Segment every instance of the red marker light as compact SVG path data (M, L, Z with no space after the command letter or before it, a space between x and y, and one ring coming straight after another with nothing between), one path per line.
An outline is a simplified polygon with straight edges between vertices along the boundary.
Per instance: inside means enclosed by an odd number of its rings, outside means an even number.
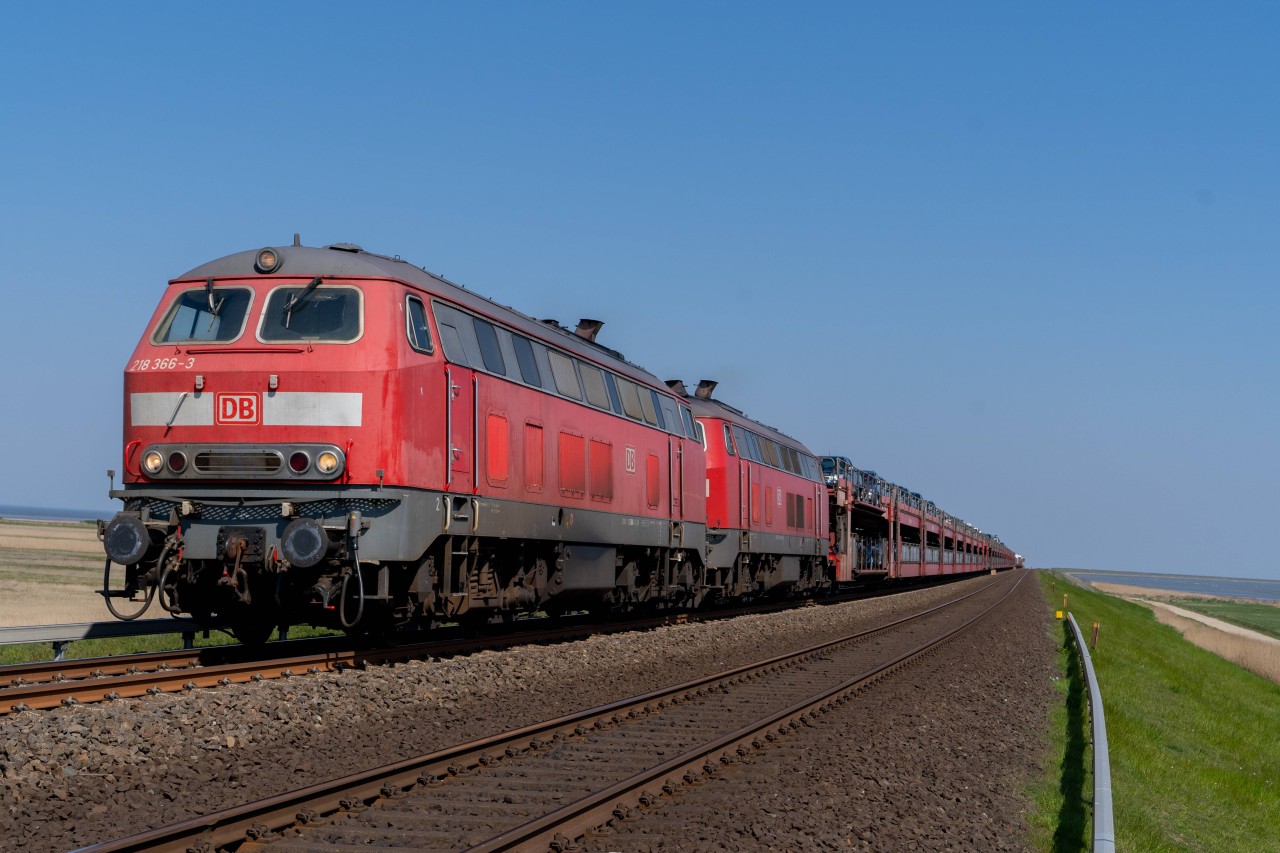
M291 470L296 474L300 474L304 473L309 469L311 462L308 454L303 451L296 451L289 457L289 465Z

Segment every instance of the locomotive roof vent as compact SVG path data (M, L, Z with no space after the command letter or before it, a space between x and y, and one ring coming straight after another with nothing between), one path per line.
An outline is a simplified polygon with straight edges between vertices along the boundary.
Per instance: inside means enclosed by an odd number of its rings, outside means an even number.
M351 243L337 243L327 246L326 248L334 250L356 253L364 252L363 250L359 245Z
M687 387L683 381L678 379L666 380L666 385L676 394L682 397L688 397Z
M581 318L575 330L575 334L584 339L590 342L594 342L599 331L605 323L593 319Z
M699 381L695 394L698 399L708 400L712 399L712 394L718 383L713 380L704 379Z

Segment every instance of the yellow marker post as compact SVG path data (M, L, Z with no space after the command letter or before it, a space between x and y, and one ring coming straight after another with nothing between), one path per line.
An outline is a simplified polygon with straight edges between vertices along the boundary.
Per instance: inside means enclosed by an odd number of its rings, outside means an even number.
M1062 610L1057 610L1059 611L1055 611L1057 621L1058 620L1062 620L1064 615Z

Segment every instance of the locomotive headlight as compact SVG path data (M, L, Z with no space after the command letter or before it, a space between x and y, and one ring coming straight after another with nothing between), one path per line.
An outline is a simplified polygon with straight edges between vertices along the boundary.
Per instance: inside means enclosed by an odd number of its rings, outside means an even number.
M331 451L324 451L316 457L316 468L321 474L330 475L338 471L340 464L340 460L337 454Z
M164 465L163 455L153 449L144 455L142 462L142 466L146 473L153 476L159 473L162 469Z
M276 250L269 248L263 248L257 254L255 261L255 269L260 273L266 274L273 273L279 270L282 265L282 257Z

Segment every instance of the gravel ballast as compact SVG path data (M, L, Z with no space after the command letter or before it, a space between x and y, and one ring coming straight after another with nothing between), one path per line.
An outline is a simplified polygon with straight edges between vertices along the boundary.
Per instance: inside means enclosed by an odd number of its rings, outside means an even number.
M57 851L87 845L388 762L675 683L883 623L950 598L988 578L978 578L896 596L568 643L338 673L329 673L39 712L25 712L0 719L0 780L5 802L0 828L10 850ZM894 680L892 707L878 690L877 706L839 726L859 736L841 737L824 722L825 745L841 750L828 761L861 778L869 752L918 776L927 765L907 754L919 726L934 726L933 740L964 751L965 762L940 749L927 785L911 789L948 791L947 766L966 767L961 787L1009 789L1008 804L998 809L982 801L988 835L951 834L947 840L960 846L917 849L974 849L969 839L989 838L989 845L1016 843L1021 805L1017 788L1039 753L1052 691L1054 645L1045 628L1048 612L1033 582L1023 582L1024 607L988 641L1002 654L963 654L953 667L914 689L900 686L936 664L916 667ZM737 817L723 829L740 849L789 848L784 836L736 835ZM887 809L900 773L858 799ZM1017 747L1000 750L958 738L974 727ZM965 800L938 800L947 813L966 812ZM797 775L776 776L777 787L799 790ZM840 791L859 792L867 785L842 776ZM808 813L814 826L825 808ZM839 712L856 715L856 701Z
M585 850L670 851L731 850L980 851L1027 849L1022 786L1041 771L1048 714L1058 695L1054 688L1056 646L1046 628L1050 618L1035 578L1027 578L998 618L989 618L936 653L780 741L776 747L757 752L701 787L686 789L654 811L653 821L623 824L613 834L590 841Z

